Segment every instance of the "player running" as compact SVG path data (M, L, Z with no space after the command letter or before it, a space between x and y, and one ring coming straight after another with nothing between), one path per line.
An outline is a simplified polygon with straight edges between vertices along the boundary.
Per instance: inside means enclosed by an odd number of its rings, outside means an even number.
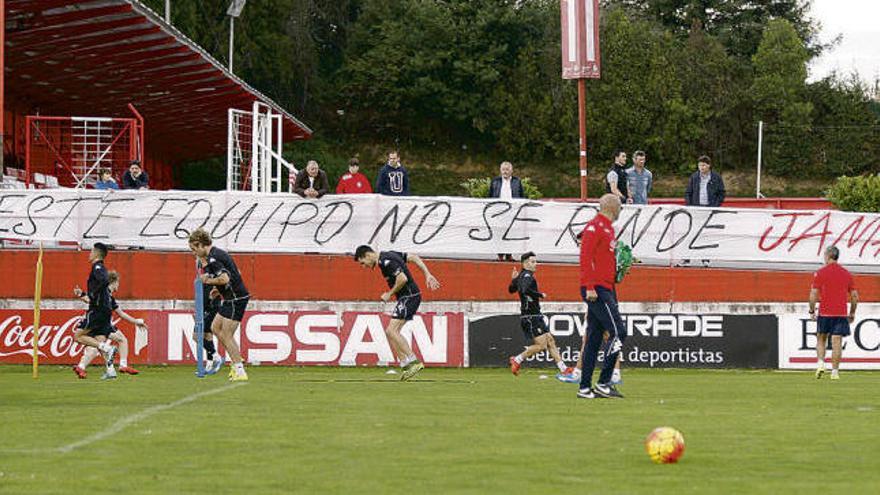
M825 358L828 336L831 335L832 351L832 363L831 380L839 380L839 367L842 351L842 339L850 334L850 324L854 321L858 300L858 295L851 273L838 263L839 249L835 246L829 246L824 253L825 266L815 273L809 297L809 313L812 319L817 319L817 368L815 375L818 380L825 372ZM816 315L816 304L820 300L818 319ZM849 313L847 313L847 295L850 303Z
M537 260L534 252L527 252L521 256L521 263L522 271L513 270L512 279L508 287L510 293L518 293L521 305L521 327L527 341L533 342L523 352L516 356L510 356L509 361L511 371L514 375L518 375L522 362L537 353L547 349L556 363L560 373L569 375L573 372L572 368L566 366L560 355L553 336L549 333L549 329L540 308L540 299L547 297L545 293L539 292L535 273L537 266Z
M225 349L232 363L229 377L230 381L247 381L248 377L243 364L239 347L234 337L245 312L250 296L236 265L227 252L212 245L211 235L201 227L191 233L188 240L190 249L205 269L200 276L202 283L212 287L210 294L214 295L214 288L221 299L217 312L211 323L211 332L216 335Z
M120 363L119 372L134 375L138 375L139 371L128 365L128 341L125 335L115 327L111 327L114 331L107 336L100 335L95 338L101 342L108 340L117 343ZM115 271L108 272L109 289L111 294L110 301L111 310L117 313L121 319L136 326L139 331L148 331L144 320L131 317L121 309L112 294L119 289L119 274ZM87 377L86 368L98 354L98 350L92 347L86 347L79 363L73 370L81 380ZM112 379L117 377L112 361L107 367L102 379ZM88 295L84 293L77 285L73 291L83 302L89 303Z
M114 332L111 322L111 299L108 274L103 262L108 253L108 247L102 243L95 243L89 254L89 261L92 265L87 284L87 292L89 308L74 334L74 340L79 344L96 349L102 353L108 367L112 367L113 359L117 349L104 339ZM105 337L99 341L97 337ZM84 294L79 289L79 295Z
M418 266L425 276L427 285L432 291L440 288L440 283L431 273L421 258L417 255L393 251L384 251L377 254L369 245L361 245L355 250L354 260L366 268L374 268L377 264L390 289L380 295L382 302L388 302L392 297L396 297L397 301L391 314L391 320L385 331L390 345L402 368L401 380L407 381L425 367L416 357L412 349L400 332L406 322L412 320L418 309L421 302L420 290L407 266L407 262L411 262Z

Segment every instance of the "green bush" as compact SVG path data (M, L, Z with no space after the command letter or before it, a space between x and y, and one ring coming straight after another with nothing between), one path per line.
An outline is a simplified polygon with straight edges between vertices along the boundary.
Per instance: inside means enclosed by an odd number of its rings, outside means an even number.
M467 192L470 197L479 198L488 198L491 181L492 180L489 176L484 178L472 178L460 184ZM525 196L530 199L539 199L543 197L542 193L536 185L528 178L521 179Z
M841 176L827 191L827 198L839 209L845 211L868 212L880 212L880 174L853 177Z
M485 178L471 178L460 184L466 191L470 197L479 198L487 198L489 195L489 190L491 182L491 178L487 177Z
M529 178L523 178L521 181L523 186L524 192L527 198L532 199L539 199L543 197L542 193L536 185L532 183Z

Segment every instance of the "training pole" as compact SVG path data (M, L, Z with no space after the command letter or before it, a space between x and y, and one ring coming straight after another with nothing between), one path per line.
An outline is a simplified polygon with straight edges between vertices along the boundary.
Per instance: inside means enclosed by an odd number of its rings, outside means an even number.
M194 328L195 332L196 348L197 376L202 379L205 375L205 371L203 359L204 349L204 303L203 284L200 277L201 272L198 260L196 263L196 277L194 281L194 290L195 312L194 310L195 323Z
M43 268L42 262L43 252L43 247L41 242L39 248L39 253L36 268L35 282L34 303L33 332L32 343L33 348L32 371L32 375L34 379L38 379L39 347L40 319L41 291Z
M580 154L579 158L580 176L580 200L585 202L588 196L587 183L587 144L586 121L586 79L580 78L578 81L578 102Z

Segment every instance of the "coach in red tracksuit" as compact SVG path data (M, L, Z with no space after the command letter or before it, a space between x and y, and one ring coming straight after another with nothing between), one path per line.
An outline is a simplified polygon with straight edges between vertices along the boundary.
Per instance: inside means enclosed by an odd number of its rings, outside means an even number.
M616 237L612 224L619 217L621 209L620 199L615 194L605 194L600 200L598 213L585 227L581 235L580 268L580 288L582 297L588 306L586 343L584 347L583 367L579 390L577 396L581 398L622 398L622 395L611 382L614 367L626 336L626 330L619 312L615 291L616 261L615 251ZM604 332L608 333L604 351L604 360L601 372L595 387L592 386L592 378Z

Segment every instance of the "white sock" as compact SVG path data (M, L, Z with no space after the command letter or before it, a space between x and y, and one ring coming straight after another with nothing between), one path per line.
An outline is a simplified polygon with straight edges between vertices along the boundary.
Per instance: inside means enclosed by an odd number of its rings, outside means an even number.
M520 364L523 362L524 358L523 354L522 354L515 356L515 358L514 359L516 363Z
M415 355L411 354L400 361L400 367L405 367L417 360L416 359Z
M86 361L87 360L86 355L84 350L83 355L83 356L82 356L78 364L78 367L84 370L87 366Z
M99 345L99 349L103 352L110 352L112 348L113 347L106 342L101 342Z
M579 377L581 374L581 369L577 368L575 368L573 374L575 376Z
M619 379L621 375L621 371L618 369L614 369L613 371L613 375L612 375L614 379Z
M825 365L824 360L818 360L817 358L817 368L824 369L825 367Z
M119 363L120 367L128 367L127 358L120 358L120 359Z
M234 363L234 368L237 374L243 374L245 373L245 369L243 363L244 362Z
M559 370L564 373L565 372L567 368L564 362L560 360L556 363Z

